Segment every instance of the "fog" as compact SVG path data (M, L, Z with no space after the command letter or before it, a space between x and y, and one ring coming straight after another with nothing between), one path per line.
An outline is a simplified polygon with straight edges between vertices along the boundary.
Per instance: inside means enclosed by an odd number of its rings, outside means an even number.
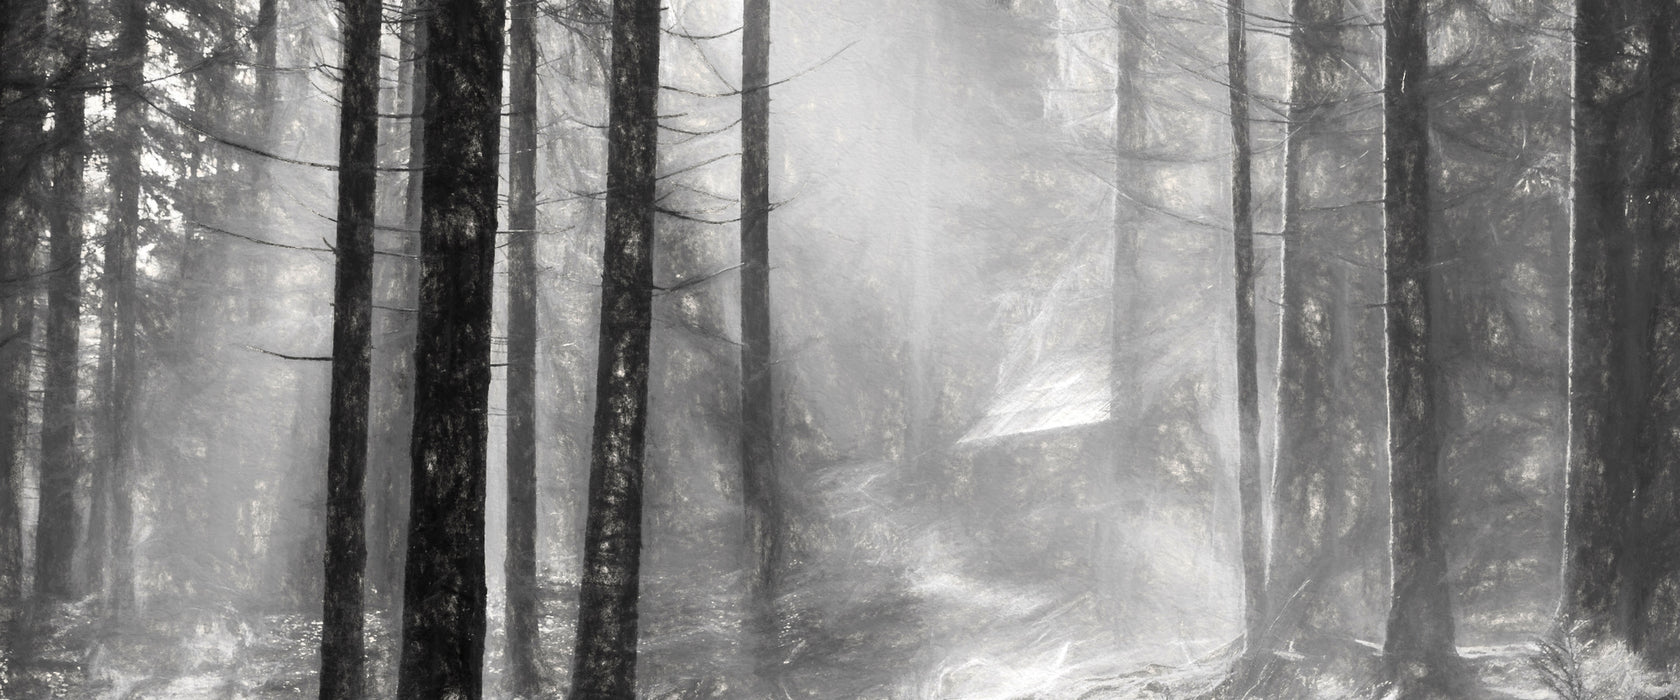
M752 548L744 524L742 345L742 13L737 0L671 0L661 11L652 307L634 687L645 698L1663 697L1673 656L1662 633L1571 627L1592 615L1564 599L1571 417L1571 221L1581 142L1572 139L1572 7L1550 0L1428 2L1430 367L1441 509L1429 515L1444 544L1457 690L1415 695L1382 661L1394 605L1392 529L1414 521L1390 509L1382 2L1254 0L1245 8L1251 164L1259 502L1244 503L1227 4L1208 0L981 0L780 2L770 9L769 228L770 405L777 518L773 629L755 643ZM318 694L334 347L343 5L316 0L19 0L7 5L7 74L50 76L8 91L3 324L6 553L0 698L278 698ZM491 349L490 375L483 511L483 697L558 697L572 689L589 498L607 237L611 8L583 1L536 3L536 226L511 226L506 93ZM383 6L364 529L365 696L397 698L411 480L433 468L412 457L419 269L431 264L417 174L454 166L416 151L413 30L430 2ZM508 645L509 251L521 235L535 240L536 687L514 686ZM133 2L151 10L137 124L122 115L121 23ZM1630 183L1662 168L1657 108L1629 107L1618 140ZM1258 509L1265 607L1262 638L1245 626L1244 508ZM1658 102L1644 43L1665 30L1647 4L1628 0L1631 91ZM71 452L50 453L51 372L54 356L70 357ZM57 527L71 532L69 587L44 591L40 543ZM124 150L139 158L137 225L124 245L116 170ZM87 131L64 138L53 79L86 97ZM86 154L78 200L62 200L51 167L66 149ZM57 279L75 290L72 343L51 341ZM1565 694L1547 673L1563 667L1608 690ZM1659 401L1661 342L1638 360ZM1667 561L1628 533L1626 563ZM66 27L86 31L87 55L61 56ZM1654 514L1641 533L1667 533L1669 508L1639 504ZM130 244L132 298L121 294L121 246ZM1651 562L1653 590L1669 591L1677 573ZM71 264L54 252L71 235L85 241ZM1661 214L1633 213L1629 229L1660 226ZM1655 446L1648 474L1677 474ZM48 220L65 210L79 223L62 234ZM1628 492L1667 493L1667 475ZM1674 313L1658 304L1636 334ZM1673 431L1658 415L1638 435Z

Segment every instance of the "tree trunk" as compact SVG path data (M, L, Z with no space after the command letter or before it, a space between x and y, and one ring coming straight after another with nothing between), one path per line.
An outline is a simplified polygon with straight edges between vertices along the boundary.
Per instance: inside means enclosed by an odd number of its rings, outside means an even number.
M537 516L536 377L537 332L536 195L536 85L535 8L531 3L517 2L511 6L510 47L509 200L507 394L507 506L505 567L508 692L516 697L536 697L541 689L536 657L539 630L536 549Z
M504 6L503 0L436 0L425 15L430 46L424 57L428 82L425 130L426 149L437 166L424 171L418 335L415 354L415 382L410 510L405 571L402 647L398 692L401 699L479 697L481 690L486 598L484 556L488 402L500 135Z
M652 311L652 265L659 73L660 0L615 0L612 15L612 74L609 103L607 203L598 366L583 568L571 700L613 700L634 698L643 473Z
M1116 52L1114 138L1115 164L1114 173L1112 287L1110 330L1110 409L1117 470L1129 470L1137 454L1135 443L1136 415L1125 410L1137 392L1135 372L1138 356L1132 349L1140 327L1141 289L1138 260L1138 236L1145 210L1136 202L1146 188L1125 185L1148 178L1140 172L1142 155L1148 145L1148 124L1141 84L1143 31L1138 19L1147 9L1129 2L1115 2L1117 43Z
M135 399L141 378L137 370L137 332L136 251L139 232L143 103L139 92L144 86L144 68L147 52L148 0L121 0L114 9L119 24L113 61L114 147L109 156L109 175L114 200L104 241L106 290L113 304L110 428L108 450L111 503L111 607L119 615L127 615L134 606L133 548L131 539L133 498L130 483L138 455L134 442Z
M272 127L277 99L276 85L278 74L278 26L279 0L259 0L257 16L250 38L256 49L254 102L255 108L252 143L264 151L272 150ZM253 172L249 182L258 201L267 201L270 158L254 156L246 161Z
M1381 365L1366 325L1375 326L1353 294L1368 294L1357 261L1375 257L1378 230L1373 211L1359 204L1372 198L1373 174L1360 156L1371 145L1353 134L1354 96L1362 91L1349 34L1357 19L1347 16L1344 0L1293 0L1288 138L1285 159L1284 243L1277 400L1277 445L1272 480L1272 531L1267 573L1267 646L1284 649L1375 632L1377 611L1360 608L1360 577L1382 565L1375 546L1383 524L1375 499L1381 415L1369 399L1381 390Z
M1639 425L1645 406L1633 400L1647 385L1641 369L1645 356L1643 330L1633 330L1639 285L1639 239L1627 216L1630 184L1624 168L1630 102L1638 78L1622 61L1628 49L1622 37L1628 23L1626 0L1579 0L1575 25L1575 70L1573 210L1570 273L1570 401L1562 617L1582 624L1589 639L1623 634L1621 591L1625 566L1623 522L1632 500Z
M1427 14L1423 0L1386 0L1385 9L1384 184L1390 486L1391 490L1392 592L1384 656L1402 699L1450 696L1449 676L1456 653L1443 528L1446 521L1441 479L1441 440L1436 404L1440 376L1432 353L1431 288L1429 119L1424 84L1428 70Z
M776 569L780 556L780 534L785 528L781 520L778 480L774 457L775 434L772 377L772 337L769 250L769 56L770 0L746 0L744 7L742 88L741 249L741 342L742 478L751 630L758 646L755 652L761 669L774 668L767 660L776 646Z
M1652 101L1651 154L1648 189L1652 206L1651 235L1656 268L1651 327L1650 401L1645 420L1647 482L1639 491L1644 502L1636 505L1637 524L1628 537L1631 558L1642 564L1628 592L1630 615L1629 641L1653 668L1668 668L1680 659L1680 547L1680 515L1671 507L1680 496L1680 437L1672 428L1680 423L1680 9L1671 2L1652 2L1649 87Z
M35 224L40 205L28 205L29 196L40 189L39 161L47 143L40 136L46 113L43 90L48 64L48 6L44 1L24 0L9 2L0 8L0 605L16 601L23 593L22 527L18 489L28 425L28 397L35 294L33 261L39 237Z
M1260 638L1266 622L1265 575L1265 551L1259 439L1259 401L1255 298L1252 194L1252 148L1249 119L1248 66L1244 0L1227 0L1228 79L1232 129L1231 198L1233 228L1239 456L1238 477L1244 605L1244 657L1252 661L1264 649Z
M379 56L381 4L378 0L343 0L343 61L340 123L333 346L327 468L327 514L321 645L320 698L353 700L363 695L363 583L366 561L364 489L368 449L368 422L371 362L371 330L378 126Z
M85 94L82 88L87 48L85 0L63 0L57 23L65 66L53 88L52 100L55 125L52 184L52 205L47 215L51 234L48 283L47 364L44 386L41 437L42 456L36 551L35 593L46 598L68 599L78 593L73 567L78 536L75 493L80 467L75 445L81 288L83 165L85 161Z

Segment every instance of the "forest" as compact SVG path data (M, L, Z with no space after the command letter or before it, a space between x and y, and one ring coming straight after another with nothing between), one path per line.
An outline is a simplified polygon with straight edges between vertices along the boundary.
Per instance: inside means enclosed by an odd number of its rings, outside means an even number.
M879 0L3 0L0 4L0 698L197 699L1071 699L1649 700L1680 697L1680 3L1668 0Z

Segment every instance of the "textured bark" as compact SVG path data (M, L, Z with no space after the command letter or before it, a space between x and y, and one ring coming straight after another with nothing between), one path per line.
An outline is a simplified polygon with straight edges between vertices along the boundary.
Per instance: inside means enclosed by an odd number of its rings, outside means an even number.
M1384 657L1401 698L1448 697L1452 663L1456 653L1444 537L1446 515L1442 495L1442 445L1436 406L1441 378L1434 359L1431 323L1432 274L1429 196L1430 187L1429 120L1424 84L1428 69L1427 15L1423 0L1389 0L1385 3L1384 184L1387 358L1391 524L1392 587Z
M1252 659L1264 649L1261 639L1267 618L1265 592L1265 550L1259 438L1259 398L1257 342L1256 331L1253 194L1251 166L1252 150L1249 119L1248 58L1244 0L1227 0L1226 8L1229 97L1232 131L1231 198L1233 231L1239 457L1238 482L1244 603L1243 624L1245 657Z
M1570 395L1562 617L1586 624L1585 633L1592 638L1624 634L1621 592L1627 561L1623 554L1624 518L1631 505L1640 419L1645 407L1637 398L1647 385L1644 365L1646 351L1640 312L1642 247L1628 217L1629 183L1624 169L1626 132L1631 128L1631 98L1638 80L1625 59L1629 50L1622 37L1629 22L1625 0L1579 0L1575 25L1574 177L1570 281Z
M509 193L507 396L507 500L505 586L508 672L508 693L518 697L537 697L540 679L537 664L539 614L536 572L537 492L536 401L537 303L536 224L536 85L535 8L531 3L515 2L510 9L510 56Z
M612 14L611 73L609 105L607 202L596 398L577 637L570 697L574 700L629 699L635 695L638 594L653 281L652 276L660 24L660 0L615 0Z
M327 465L325 550L321 650L320 698L352 700L363 696L363 583L366 563L365 502L372 339L371 332L377 157L381 5L378 0L344 0L338 185L333 346Z
M52 205L47 213L51 239L48 279L48 314L46 334L47 368L44 382L41 439L42 458L36 548L35 592L42 597L64 599L78 594L73 565L78 542L75 494L80 465L75 443L77 406L81 288L83 166L85 161L85 96L81 88L88 42L84 0L62 0L57 25L64 65L53 88L54 148L52 171Z
M746 0L744 5L742 87L741 242L741 460L751 628L759 646L756 652L761 670L774 668L765 661L772 655L776 642L777 571L783 530L777 472L774 458L775 424L772 378L772 342L769 228L770 201L769 96L770 0Z
M504 4L501 0L436 0L425 14L429 44L425 54L427 89L425 142L433 163L423 174L420 286L416 351L410 511L404 584L403 637L398 693L404 699L477 698L481 691L486 599L484 557L488 400L500 137Z
M1381 509L1375 499L1382 423L1373 398L1381 392L1380 327L1367 305L1376 301L1375 276L1365 272L1364 261L1375 259L1380 238L1373 210L1360 204L1374 198L1372 144L1356 134L1353 115L1364 106L1353 97L1363 92L1351 39L1361 35L1343 0L1296 0L1293 4L1288 140L1285 159L1284 244L1277 401L1277 443L1272 485L1272 534L1267 576L1268 647L1287 648L1375 633L1377 610L1367 610L1364 576L1380 575Z
M1641 563L1628 583L1629 640L1653 668L1668 668L1680 659L1680 533L1680 429L1680 331L1680 9L1672 2L1652 3L1650 42L1651 155L1648 188L1652 208L1651 234L1656 275L1651 324L1650 404L1646 416L1646 479L1638 490L1643 500L1635 509L1638 519L1628 537L1630 559Z
M148 0L120 0L114 9L119 24L113 61L114 146L109 155L109 176L113 197L105 238L105 293L112 298L112 350L109 440L107 447L111 509L110 529L111 549L110 576L112 610L121 616L131 612L134 601L134 572L131 534L133 502L130 482L136 467L135 424L135 398L142 378L138 375L136 264L136 250L139 231L143 103L138 92L144 87L144 67L147 51Z

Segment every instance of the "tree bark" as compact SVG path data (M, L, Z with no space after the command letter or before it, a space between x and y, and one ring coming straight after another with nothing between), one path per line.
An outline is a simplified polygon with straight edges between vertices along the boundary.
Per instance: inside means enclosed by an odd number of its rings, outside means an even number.
M1226 11L1229 97L1232 130L1231 197L1233 231L1239 457L1238 481L1244 602L1244 657L1252 662L1263 649L1261 638L1267 618L1265 592L1265 550L1259 438L1259 400L1255 297L1252 193L1252 146L1249 121L1248 58L1244 0L1227 0Z
M1273 649L1312 644L1368 633L1365 617L1379 614L1359 607L1359 599L1345 592L1363 586L1359 578L1380 565L1380 555L1372 556L1383 525L1375 499L1381 414L1369 400L1383 385L1372 323L1354 295L1368 294L1359 261L1375 257L1374 243L1381 239L1372 211L1359 203L1373 198L1369 158L1359 156L1372 146L1354 134L1355 95L1362 91L1349 29L1357 23L1342 0L1293 0L1288 142L1285 156L1284 247L1277 399L1277 444L1272 479L1272 529L1267 574L1267 645Z
M759 647L755 650L761 671L773 668L767 661L776 646L776 568L780 559L780 533L786 529L781 519L778 479L774 456L775 435L772 375L772 338L769 248L770 179L769 140L769 59L770 0L746 0L744 5L741 128L743 161L741 171L741 342L742 478L751 630Z
M44 598L69 599L78 593L73 566L78 541L75 496L80 466L75 444L78 382L81 287L83 166L85 161L85 94L82 87L88 42L84 0L62 0L57 26L64 65L52 89L54 140L51 208L47 213L51 236L48 285L48 316L46 334L47 365L44 383L41 437L42 458L36 548L35 592Z
M657 98L659 90L660 0L614 0L611 27L612 74L609 103L607 204L597 381L582 581L571 700L628 699L634 697L643 474L652 312L655 172L657 161Z
M113 308L109 451L111 511L111 608L121 616L132 611L134 600L133 548L131 539L133 498L130 482L136 467L137 451L134 442L135 398L142 378L138 375L136 264L136 252L140 220L139 202L141 179L140 163L144 104L139 91L143 89L147 46L148 0L120 0L114 9L119 24L113 61L114 147L109 155L109 175L114 200L105 237L105 293L111 296Z
M1630 184L1623 168L1632 94L1638 88L1636 74L1625 66L1629 50L1622 37L1629 22L1626 0L1580 0L1576 6L1573 207L1570 277L1569 439L1566 476L1565 547L1561 617L1584 625L1583 633L1594 639L1623 634L1624 521L1632 501L1639 426L1645 406L1635 399L1648 384L1643 367L1647 340L1634 326L1640 293L1640 242L1627 215Z
M416 352L410 512L404 586L403 639L398 689L400 698L477 698L481 691L486 598L484 556L488 403L500 136L504 7L502 0L436 0L425 14L429 44L425 57L428 84L424 142L434 164L423 175L420 288Z
M352 700L363 696L363 583L366 563L365 502L372 339L371 331L378 130L379 56L381 4L378 0L344 0L341 108L340 120L333 347L327 466L327 501L320 687L320 698Z
M1391 522L1392 589L1384 657L1401 698L1449 697L1451 668L1456 653L1443 528L1446 519L1441 482L1441 439L1436 403L1441 379L1434 359L1431 323L1432 273L1429 196L1430 185L1429 120L1424 84L1428 71L1427 15L1423 0L1389 0L1385 3L1384 184L1387 356Z
M537 332L536 195L536 81L535 6L524 1L511 5L510 48L509 198L507 396L507 508L505 577L508 672L508 693L518 697L536 697L541 689L536 656L539 629L536 548L537 516L536 377Z
M1651 3L1649 85L1652 112L1650 168L1647 185L1652 206L1651 235L1656 273L1650 332L1650 400L1646 414L1645 443L1647 476L1638 492L1643 495L1635 510L1638 520L1627 538L1632 559L1639 563L1627 594L1630 613L1628 639L1653 668L1668 668L1680 659L1680 534L1680 514L1673 505L1680 499L1680 437L1672 427L1680 424L1680 9L1671 2Z

